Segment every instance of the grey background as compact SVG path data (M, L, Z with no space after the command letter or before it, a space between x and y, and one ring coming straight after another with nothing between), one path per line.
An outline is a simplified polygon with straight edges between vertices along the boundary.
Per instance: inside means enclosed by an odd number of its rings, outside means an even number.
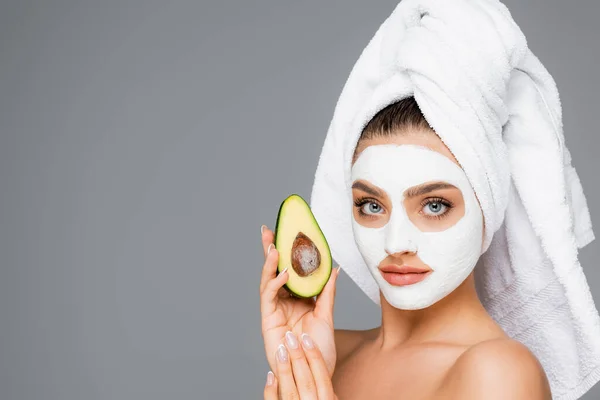
M11 0L0 5L0 400L140 399L261 399L267 367L260 329L258 282L263 261L259 228L263 222L273 229L279 204L288 195L296 192L308 200L320 149L338 97L353 64L374 33L398 2L394 1L159 1L155 0L53 1ZM595 210L600 198L597 117L600 104L598 1L548 0L505 1L528 38L531 48L553 75L561 92L567 141L585 189L596 229L600 235L600 213ZM379 324L378 308L342 273L337 294L335 317L337 327L363 329ZM600 247L596 241L581 251L581 260L596 300L600 304ZM599 385L583 398L600 398Z

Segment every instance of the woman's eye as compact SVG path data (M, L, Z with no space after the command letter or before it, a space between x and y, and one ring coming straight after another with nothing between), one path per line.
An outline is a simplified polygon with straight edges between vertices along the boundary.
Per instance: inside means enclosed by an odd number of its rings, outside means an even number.
M425 213L426 214L432 216L438 216L443 215L446 211L448 207L448 206L439 201L431 201L425 205L423 209Z
M376 214L379 212L377 211L381 211L381 207L376 203L372 202L368 202L364 204L362 209L365 214Z

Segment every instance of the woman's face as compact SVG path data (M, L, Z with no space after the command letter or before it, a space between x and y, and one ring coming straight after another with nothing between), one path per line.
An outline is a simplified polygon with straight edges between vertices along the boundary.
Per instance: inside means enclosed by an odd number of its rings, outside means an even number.
M453 155L434 132L427 133L411 133L361 141L352 168L352 193L354 205L352 222L354 238L370 272L374 277L387 301L397 309L420 309L430 306L457 288L471 273L481 254L483 235L483 217L478 201L464 172ZM404 267L408 266L426 271L419 274L403 274L383 272L386 266Z

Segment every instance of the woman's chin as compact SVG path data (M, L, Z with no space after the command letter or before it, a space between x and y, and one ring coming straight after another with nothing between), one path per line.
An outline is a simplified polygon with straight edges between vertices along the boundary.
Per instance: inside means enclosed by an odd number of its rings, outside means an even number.
M437 302L437 297L430 297L424 298L418 295L417 291L409 286L393 286L384 281L383 282L387 287L380 286L380 291L388 304L389 304L395 308L405 310L417 310L427 308ZM427 288L421 288L420 293L427 292Z

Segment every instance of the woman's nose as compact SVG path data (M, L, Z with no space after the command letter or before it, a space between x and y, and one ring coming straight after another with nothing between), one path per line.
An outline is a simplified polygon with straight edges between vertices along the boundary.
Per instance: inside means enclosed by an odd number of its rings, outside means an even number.
M416 241L418 230L411 222L404 212L397 212L391 216L385 233L385 250L390 256L396 253L411 252L416 253L418 249Z

